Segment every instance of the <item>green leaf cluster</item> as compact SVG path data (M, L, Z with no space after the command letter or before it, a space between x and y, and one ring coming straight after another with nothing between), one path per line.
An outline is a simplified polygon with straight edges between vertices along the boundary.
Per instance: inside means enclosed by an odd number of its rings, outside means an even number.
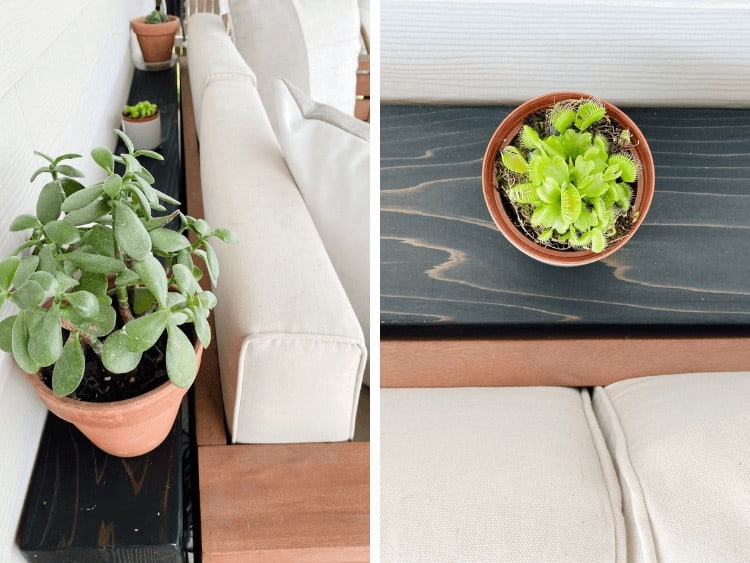
M122 114L126 117L137 119L150 117L156 114L158 110L158 106L157 105L146 100L142 100L131 106L125 104Z
M530 126L525 124L519 135L517 145L511 145L502 151L500 159L505 170L505 195L528 220L540 243L553 242L575 248L586 248L598 254L605 249L609 240L616 234L616 219L629 211L633 194L631 185L637 180L638 164L629 152L610 151L610 145L615 145L601 132L596 132L596 125L606 120L604 106L594 100L582 100L575 103L558 104L549 111L548 120L553 133L545 136Z
M216 304L216 295L200 286L202 261L214 286L219 276L219 262L210 241L215 238L232 244L237 240L229 229L212 229L205 220L187 216L178 211L168 212L164 204L179 205L178 201L154 187L155 179L141 162L142 158L163 159L157 152L135 149L126 134L117 131L128 150L117 156L104 146L91 150L91 158L106 172L105 180L87 186L78 181L84 174L64 162L80 155L67 154L54 159L41 153L36 153L48 163L33 174L32 181L42 174L49 174L51 179L40 191L35 213L17 216L10 225L11 231L30 231L29 239L0 262L0 313L7 301L14 304L17 313L0 320L0 349L13 355L21 369L34 374L42 367L53 366L52 389L58 396L73 394L84 376L85 349L90 346L108 371L119 375L134 370L144 353L167 332L166 359L168 377L178 386L189 386L195 377L197 364L193 346L182 328L192 322L197 337L205 348L212 340L207 317Z
M149 24L153 24L164 23L168 21L168 15L157 10L153 10L152 12L147 15L145 19L145 23Z

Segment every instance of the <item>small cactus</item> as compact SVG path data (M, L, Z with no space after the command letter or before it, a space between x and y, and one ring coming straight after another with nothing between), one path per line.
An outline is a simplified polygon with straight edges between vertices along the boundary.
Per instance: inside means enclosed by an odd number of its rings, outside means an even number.
M158 110L158 106L146 100L139 102L132 106L126 105L122 112L124 116L134 119L151 117L156 114Z
M159 11L155 10L146 16L145 23L152 24L164 23L168 21L167 15Z

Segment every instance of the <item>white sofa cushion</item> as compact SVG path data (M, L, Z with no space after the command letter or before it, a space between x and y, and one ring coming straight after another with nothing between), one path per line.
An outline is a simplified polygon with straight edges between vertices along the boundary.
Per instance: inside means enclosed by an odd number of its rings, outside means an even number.
M350 300L365 335L365 341L369 343L369 235L370 183L369 179L370 149L368 124L333 108L315 102L296 87L285 81L277 80L276 85L277 136L285 158L338 275ZM370 384L366 373L365 382Z
M259 92L276 131L274 103L274 79L286 78L317 101L334 107L347 114L353 114L356 90L356 75L360 45L360 21L357 0L232 0L230 6L237 48L257 76Z
M366 355L363 336L354 312L285 163L256 89L247 81L214 80L206 86L203 97L200 156L205 218L212 224L233 228L239 239L238 245L216 245L222 268L221 282L216 290L219 303L215 311L218 349L227 422L233 441L254 443L336 441L351 439Z
M625 561L625 534L616 475L593 416L588 393L566 388L542 387L499 388L381 389L381 555L383 561Z
M380 8L381 94L382 102L517 103L550 91L584 91L618 104L738 106L750 105L750 64L746 64L750 46L748 2L720 2L684 0L638 2L622 0L422 0L383 0Z
M190 32L188 54L188 60L190 87L194 102L194 112L197 131L200 137L202 99L204 90L209 83L214 80L248 80L256 86L256 79L253 72L236 49L226 31L224 23L220 16L207 13L196 13L190 17Z
M621 381L594 391L594 409L615 462L623 492L623 501L628 537L629 559L636 561L724 561L750 561L750 373L709 373L646 377Z

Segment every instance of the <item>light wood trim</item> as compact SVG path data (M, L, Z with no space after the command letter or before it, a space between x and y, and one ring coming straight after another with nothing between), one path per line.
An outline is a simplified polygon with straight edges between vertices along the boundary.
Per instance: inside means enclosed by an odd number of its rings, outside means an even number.
M356 87L355 116L359 119L370 122L370 64L369 55L359 55L358 65Z
M344 442L340 443L209 446L199 448L200 504L203 562L250 561L367 561L369 557L369 442Z
M671 338L622 338L470 339L381 339L381 387L441 387L549 385L573 386L596 386L634 377L675 373L750 370L750 337L701 338L697 337Z
M198 446L227 444L219 370L217 347L215 343L204 350L199 371L194 386L196 438ZM199 148L186 58L182 57L180 61L180 81L182 124L187 210L189 215L200 219L204 216L201 186ZM209 278L205 270L205 266L201 262L200 266L204 274L201 285L208 290ZM213 315L209 318L212 334L216 334Z

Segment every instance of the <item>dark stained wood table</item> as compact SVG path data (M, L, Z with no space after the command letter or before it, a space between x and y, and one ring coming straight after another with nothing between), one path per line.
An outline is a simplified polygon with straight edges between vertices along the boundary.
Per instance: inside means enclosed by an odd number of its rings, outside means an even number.
M185 561L185 507L184 473L190 445L184 431L187 409L185 403L171 433L157 449L146 455L125 459L108 455L97 448L73 426L49 413L43 433L18 533L19 546L28 560L57 562L120 561L134 562L157 561ZM142 160L154 176L158 188L178 199L183 198L184 186L178 92L178 68L155 72L135 70L129 97L129 104L145 99L158 103L161 114L163 144L156 150L165 156L165 161Z
M389 377L388 362L404 360L404 348L395 356L396 341L465 336L480 340L503 338L606 338L699 337L746 344L750 327L750 110L729 109L625 109L646 135L654 157L657 178L654 202L643 226L622 250L596 264L573 268L561 268L538 263L512 247L497 230L484 203L480 179L482 158L489 138L511 107L387 106L381 107L381 323L384 385L394 384L404 373ZM731 368L750 368L748 348L735 348ZM417 363L405 361L410 370Z

